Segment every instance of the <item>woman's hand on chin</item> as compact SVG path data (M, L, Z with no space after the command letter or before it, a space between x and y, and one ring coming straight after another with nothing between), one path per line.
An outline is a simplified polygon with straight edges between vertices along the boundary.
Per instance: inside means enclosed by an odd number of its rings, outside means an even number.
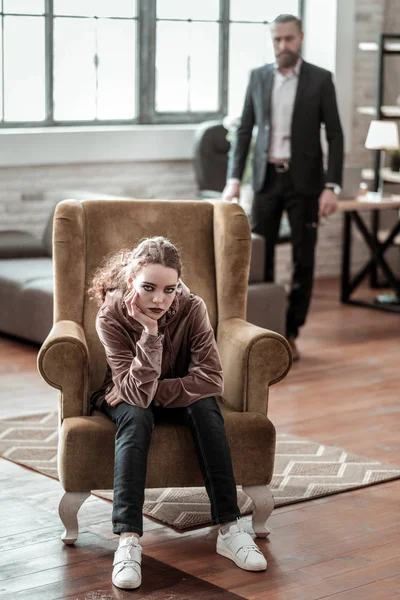
M148 334L154 335L158 335L158 328L157 319L147 315L141 310L138 304L138 293L134 288L125 295L124 300L125 304L127 308L128 314L130 316L140 323Z

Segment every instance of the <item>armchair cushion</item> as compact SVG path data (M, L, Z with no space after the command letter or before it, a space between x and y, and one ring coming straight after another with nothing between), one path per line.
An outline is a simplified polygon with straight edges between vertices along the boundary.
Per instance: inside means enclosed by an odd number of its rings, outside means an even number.
M92 417L76 417L64 419L60 432L59 451L59 476L65 491L84 491L88 489L113 489L113 477L115 425L100 412L95 411ZM274 459L275 439L275 428L266 415L251 413L237 413L220 401L230 446L236 481L242 485L263 485L269 483L272 475ZM146 487L194 487L203 485L203 479L197 461L193 442L188 427L163 423L156 426L153 433L148 463Z

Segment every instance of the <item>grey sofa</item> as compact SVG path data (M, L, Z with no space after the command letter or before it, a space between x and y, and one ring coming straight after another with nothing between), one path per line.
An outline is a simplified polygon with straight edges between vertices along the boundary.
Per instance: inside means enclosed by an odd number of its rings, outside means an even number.
M52 260L52 234L53 212L49 218L42 240L27 232L17 231L0 231L0 332L36 343L42 344L53 324L53 283ZM264 282L264 238L253 233L253 247L249 281L247 317L248 321L261 327L285 334L286 293L282 286Z

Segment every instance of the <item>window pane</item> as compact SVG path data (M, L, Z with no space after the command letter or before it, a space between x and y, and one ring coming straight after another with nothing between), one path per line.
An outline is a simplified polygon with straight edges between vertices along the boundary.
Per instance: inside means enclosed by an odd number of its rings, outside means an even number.
M136 0L54 0L54 14L59 15L87 16L120 17L132 17L136 16Z
M195 111L218 111L218 98L219 80L218 76L219 66L219 25L216 23L192 23L190 29L191 29L190 42L190 77L189 88L190 110ZM203 43L205 39L208 43Z
M273 48L268 25L258 24L230 24L229 79L228 110L229 115L235 116L240 115L243 105L246 87L248 82L250 70L264 64L275 60L274 55ZM246 48L246 52L243 52L243 48Z
M45 5L44 0L4 0L4 13L29 14L44 14L45 10Z
M157 26L156 83L156 111L163 112L200 111L213 111L218 109L218 24L210 23L193 23L159 22ZM205 38L208 44L203 44Z
M105 20L98 22L98 51L99 57L98 80L98 119L131 119L136 115L135 96L136 64L136 21Z
M164 112L173 111L186 111L189 103L188 72L188 61L187 50L189 46L189 28L187 23L176 23L158 22L157 27L156 54L156 111Z
M200 3L199 0L157 0L157 18L162 19L182 19L219 20L219 0L202 0Z
M95 65L96 47L95 24L93 20L66 18L54 20L54 119L59 120L93 120L96 116L96 72Z
M5 115L5 120L14 121L39 121L45 119L45 60L44 17L10 17L4 17L4 81L5 97L4 101ZM21 51L21 40L24 40L25 51Z
M230 20L249 21L271 21L277 16L284 13L298 16L299 12L299 0L268 0L267 2L258 0L230 0Z

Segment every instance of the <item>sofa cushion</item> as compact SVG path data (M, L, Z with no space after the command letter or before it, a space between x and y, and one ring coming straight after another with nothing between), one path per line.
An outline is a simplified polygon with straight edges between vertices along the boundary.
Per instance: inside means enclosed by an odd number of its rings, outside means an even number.
M28 309L31 313L30 319L26 319L24 326L24 334L27 339L40 343L43 342L49 333L53 324L53 277L45 279L37 279L28 283L22 291L21 304L23 312Z
M42 258L8 259L0 260L0 330L5 333L24 338L37 343L42 343L49 332L53 321L53 286L52 263L51 258L44 257Z
M34 235L25 231L9 230L0 232L0 259L35 257L40 257L45 256L46 252L41 240Z
M49 257L39 257L35 258L20 258L0 260L0 280L1 284L8 281L13 282L21 287L26 285L30 281L32 281L38 278L45 278L52 277L52 259Z
M250 269L249 279L249 283L259 283L264 281L265 250L265 239L260 235L252 233L252 247Z
M53 222L54 218L55 208L54 208L48 218L44 232L43 231L42 242L43 246L47 255L51 257L53 253L52 243L53 241Z
M247 308L247 320L251 323L260 327L274 331L285 336L286 322L287 297L285 289L282 285L264 282L253 284L248 287Z

